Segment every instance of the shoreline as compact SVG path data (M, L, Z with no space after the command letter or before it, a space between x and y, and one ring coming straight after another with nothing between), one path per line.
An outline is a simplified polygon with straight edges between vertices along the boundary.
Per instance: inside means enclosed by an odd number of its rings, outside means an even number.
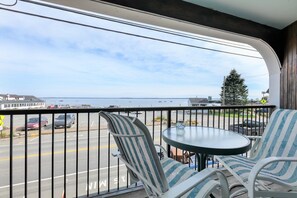
M130 98L126 97L116 98L101 97L103 98L83 97L50 97L48 98L44 97L43 100L45 101L46 107L51 106L70 106L76 108L80 108L83 106L85 106L93 108L99 108L118 107L122 108L129 107L158 107L181 106L188 106L188 98Z

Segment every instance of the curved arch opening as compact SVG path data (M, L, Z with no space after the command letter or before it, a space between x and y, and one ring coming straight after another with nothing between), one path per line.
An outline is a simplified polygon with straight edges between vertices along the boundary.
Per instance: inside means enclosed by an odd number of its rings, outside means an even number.
M184 21L155 14L145 12L112 4L106 2L74 0L70 1L42 0L44 2L51 3L58 4L69 7L90 12L102 14L123 19L157 26L176 30L180 31L222 39L247 44L255 48L262 56L266 64L268 70L269 76L269 104L273 105L280 106L280 71L281 65L279 59L274 51L267 43L260 39L248 36L225 31Z
M264 41L260 39L225 31L219 30L212 28L190 23L183 21L179 21L174 19L166 18L159 16L154 16L146 14L150 16L145 17L141 17L142 20L138 20L138 22L147 23L154 25L186 32L207 36L213 37L221 39L243 43L247 44L255 48L262 56L266 64L268 70L269 76L269 104L273 105L280 106L280 71L281 65L277 55L270 45ZM139 19L139 16L134 18ZM144 15L144 13L138 13ZM129 20L133 20L130 17Z
M262 56L266 64L268 70L269 76L269 104L273 105L280 106L280 71L281 65L279 59L274 51L267 43L260 39L225 31L220 30L196 24L167 17L162 16L150 13L143 12L138 10L128 9L124 7L112 5L107 3L100 3L99 7L97 2L82 2L78 0L74 0L70 2L63 2L65 6L67 6L93 12L107 15L124 19L157 26L168 28L191 33L196 34L218 38L247 44L255 48ZM50 2L52 0L45 0Z

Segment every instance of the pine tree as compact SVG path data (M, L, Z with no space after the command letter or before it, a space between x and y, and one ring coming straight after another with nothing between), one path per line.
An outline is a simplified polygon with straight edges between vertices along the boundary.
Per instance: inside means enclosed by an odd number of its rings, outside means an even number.
M242 77L241 79L241 75L237 73L238 72L234 69L233 68L230 72L230 73L226 78L224 83L223 81L223 85L221 88L221 95L220 93L222 104L229 105L243 105L247 104L248 90L247 86L244 83L245 80Z

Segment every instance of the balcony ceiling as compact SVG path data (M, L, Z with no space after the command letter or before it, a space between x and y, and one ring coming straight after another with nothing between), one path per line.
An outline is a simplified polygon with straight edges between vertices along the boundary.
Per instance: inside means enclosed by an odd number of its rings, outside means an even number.
M249 20L265 25L279 29L282 29L289 25L297 20L297 0L222 0L183 0L188 2L204 7L245 19Z
M180 7L180 12L184 14L185 16L189 14L189 9L192 5L192 11L197 13L197 9L193 5L205 8L223 13L270 27L278 29L282 29L286 27L297 20L297 0L225 0L162 0L164 1L156 0L124 0L83 0L85 1L77 0L40 0L48 2L78 9L100 13L118 17L119 13L111 13L107 11L105 6L102 6L102 3L109 3L134 9L161 15L165 14L169 10L176 12ZM191 5L187 6L187 10L184 10L186 4ZM97 7L102 7L95 9L97 3ZM22 0L25 1L33 1L31 0Z

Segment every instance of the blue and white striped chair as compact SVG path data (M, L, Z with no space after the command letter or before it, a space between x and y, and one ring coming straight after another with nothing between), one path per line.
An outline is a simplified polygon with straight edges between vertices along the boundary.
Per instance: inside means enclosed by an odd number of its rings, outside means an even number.
M250 159L243 156L214 156L218 161L224 165L226 169L232 173L246 189L250 198L257 197L297 197L297 110L290 110L278 109L273 112L263 134L252 148ZM266 184L270 182L280 185L280 190L272 189ZM239 193L239 191L234 193Z
M206 169L198 173L194 170L170 158L166 158L166 152L163 148L160 150L161 147L156 147L146 126L136 118L108 113L106 112L100 112L100 115L106 119L108 123L110 132L113 136L120 152L117 156L124 162L128 169L134 173L134 178L138 178L143 184L148 196L153 197L166 197L170 198L175 197L198 197L200 198L207 197L215 190L222 193L222 197L229 197L228 183L224 175L220 171L213 169Z

